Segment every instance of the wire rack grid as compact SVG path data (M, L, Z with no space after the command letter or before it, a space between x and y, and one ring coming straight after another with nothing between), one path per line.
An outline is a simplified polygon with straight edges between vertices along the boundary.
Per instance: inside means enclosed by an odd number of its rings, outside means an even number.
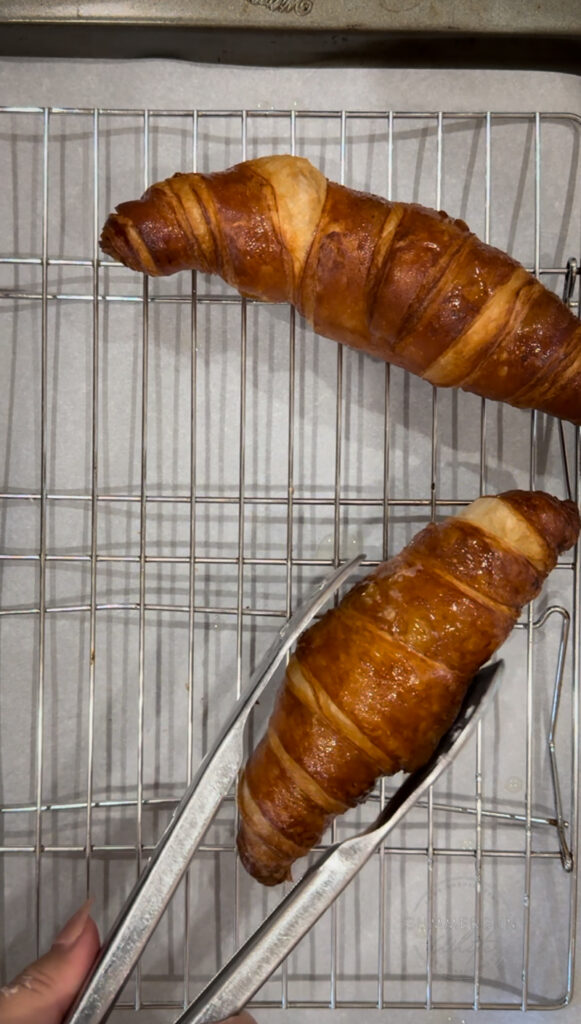
M7 978L47 943L64 911L92 892L102 930L110 924L250 668L293 607L329 567L362 548L371 567L398 550L418 527L484 494L520 485L578 497L579 433L572 427L462 394L444 392L312 334L291 310L244 301L219 282L194 275L149 282L100 257L99 227L112 206L179 168L209 171L262 153L286 151L308 156L336 181L450 210L484 238L510 251L579 310L576 270L581 238L581 199L578 181L579 119L569 115L430 112L152 111L12 107L0 109L0 158L3 177L0 288L1 341L0 622L1 717L0 880L5 911L0 939ZM493 718L479 726L476 740L260 993L257 1003L273 1007L549 1008L569 1002L574 966L578 750L579 562L568 554L504 647L509 673ZM226 801L120 1002L117 1014L183 1007L279 897L250 883L235 860L235 801ZM369 820L392 787L385 779L366 807L334 826L333 839Z

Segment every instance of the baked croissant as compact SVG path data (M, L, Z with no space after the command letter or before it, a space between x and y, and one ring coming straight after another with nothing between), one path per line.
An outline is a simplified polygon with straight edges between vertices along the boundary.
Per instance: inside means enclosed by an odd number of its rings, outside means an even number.
M104 251L135 270L157 276L187 269L219 274L244 296L275 302L292 302L320 334L367 352L421 376L438 386L454 386L520 407L535 408L581 424L581 326L566 306L510 256L478 240L463 221L418 205L391 202L332 183L303 157L271 156L245 162L223 172L210 174L178 174L149 188L141 199L120 204L104 225L100 244Z
M354 587L338 605L304 633L292 657L266 733L245 767L238 789L240 816L238 850L248 872L268 886L288 878L291 864L317 843L333 818L364 799L379 776L415 770L428 760L443 734L453 723L472 677L510 633L524 605L536 596L560 553L575 544L581 521L573 501L560 501L542 492L508 491L496 497L480 497L458 516L427 527L400 553Z

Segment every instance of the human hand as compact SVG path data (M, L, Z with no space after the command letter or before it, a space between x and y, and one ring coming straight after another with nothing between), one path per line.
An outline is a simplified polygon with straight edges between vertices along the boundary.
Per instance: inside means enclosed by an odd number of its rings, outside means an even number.
M99 936L97 928L90 915L90 901L87 901L69 920L55 939L49 952L25 969L10 983L0 989L0 1024L61 1024L92 965L99 949Z
M61 1024L81 987L94 961L99 949L99 936L97 928L90 915L90 901L87 901L72 917L57 936L49 952L25 969L9 984L0 989L0 1024ZM256 1024L255 1019L245 1012L228 1020L223 1024Z

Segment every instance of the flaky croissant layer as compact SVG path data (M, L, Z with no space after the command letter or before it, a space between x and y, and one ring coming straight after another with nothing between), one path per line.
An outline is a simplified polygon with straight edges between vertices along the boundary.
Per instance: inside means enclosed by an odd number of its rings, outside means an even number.
M267 732L246 765L239 786L240 825L237 848L247 871L268 886L290 877L290 865L318 842L334 817L365 798L379 776L414 770L426 762L455 718L471 678L508 636L525 604L534 599L561 552L574 545L580 529L579 512L572 501L560 501L542 492L513 491L476 500L461 515L427 527L397 556L381 566L351 590L339 604L304 633L289 664Z
M140 200L122 203L103 226L102 250L134 269L152 275L167 275L187 268L220 275L243 295L273 302L292 302L320 334L363 350L421 376L437 386L455 386L520 407L535 408L581 424L581 325L562 302L508 255L478 240L464 222L418 205L391 202L332 183L304 158L283 155L259 158L213 174L178 174L151 187Z

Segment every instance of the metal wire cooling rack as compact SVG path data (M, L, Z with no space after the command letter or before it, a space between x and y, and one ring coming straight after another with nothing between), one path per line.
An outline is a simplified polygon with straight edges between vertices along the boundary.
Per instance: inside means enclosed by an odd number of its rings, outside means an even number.
M6 108L0 109L1 239L0 510L0 658L2 706L0 729L0 882L4 907L0 959L8 977L48 942L59 920L91 891L99 924L106 931L250 667L291 609L330 566L362 547L371 566L397 550L419 526L487 492L528 485L578 497L579 437L574 428L459 393L435 392L427 384L314 336L290 310L243 301L218 281L186 276L148 282L99 257L98 230L111 207L177 169L215 169L261 153L288 151L310 156L329 176L357 187L449 209L490 242L510 251L578 309L575 262L580 256L579 118L567 115L249 111L164 111ZM575 930L578 749L579 567L568 555L504 648L508 674L494 717L480 725L476 741L259 995L266 1006L545 1008L564 1005L571 995ZM182 1007L278 898L248 880L234 858L234 801L226 803L126 990L118 1012ZM340 836L372 817L390 782L358 813L335 826Z

